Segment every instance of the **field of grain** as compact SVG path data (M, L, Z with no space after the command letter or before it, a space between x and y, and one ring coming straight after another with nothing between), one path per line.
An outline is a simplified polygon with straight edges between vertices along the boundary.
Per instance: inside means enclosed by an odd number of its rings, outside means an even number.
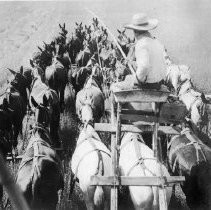
M191 66L191 74L195 85L201 90L207 93L211 93L211 85L209 80L211 76L211 72L209 68L211 64L211 44L211 27L210 16L211 2L208 0L199 1L191 0L150 0L146 1L142 0L101 0L97 1L87 0L81 1L53 2L0 2L0 86L0 93L4 91L4 84L9 77L6 67L12 68L16 71L22 65L29 66L29 59L36 50L38 45L42 46L42 41L49 42L59 30L58 23L65 23L70 36L76 22L90 23L92 16L87 12L86 8L90 9L100 16L115 35L117 28L121 29L123 25L130 21L132 15L137 12L145 12L151 16L159 19L159 27L152 33L161 40L168 50L170 55L176 63L185 64ZM60 135L65 147L65 166L66 170L74 149L78 132L78 127L76 117L74 114L74 104L72 104L69 111L61 116L61 126ZM59 205L59 209L83 209L85 208L82 196L78 187L68 199L68 171L65 171L66 185L62 199ZM179 188L175 188L178 196L171 201L171 209L187 209L184 200L184 196ZM122 190L124 192L120 197L124 207L125 196L128 194ZM127 210L131 207L125 207Z

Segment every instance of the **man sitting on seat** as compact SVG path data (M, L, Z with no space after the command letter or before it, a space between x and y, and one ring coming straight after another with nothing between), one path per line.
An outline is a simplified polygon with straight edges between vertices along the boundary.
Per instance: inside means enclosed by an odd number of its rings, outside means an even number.
M112 90L115 91L125 90L138 88L151 89L155 89L159 90L163 81L165 80L166 74L166 63L165 58L166 54L164 46L155 38L148 31L157 28L158 20L156 19L149 19L146 14L140 13L133 16L131 24L126 25L125 28L133 30L136 41L135 48L135 57L137 69L134 75L128 75L123 82L116 83L112 86Z

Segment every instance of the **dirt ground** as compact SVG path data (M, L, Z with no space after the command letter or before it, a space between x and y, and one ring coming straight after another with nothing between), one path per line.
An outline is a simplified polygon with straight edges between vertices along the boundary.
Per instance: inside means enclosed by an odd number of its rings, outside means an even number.
M199 89L207 93L211 92L211 86L210 79L211 73L210 69L211 63L210 59L211 55L211 31L210 12L211 4L209 0L200 1L186 0L187 1L179 0L151 0L147 1L143 0L85 0L68 0L70 1L52 2L38 2L34 1L28 2L0 2L0 73L0 84L7 79L8 72L4 69L7 67L17 69L22 65L30 65L28 60L37 49L37 45L42 45L42 41L49 42L58 30L58 23L65 22L70 36L74 26L75 22L89 23L92 17L85 8L89 8L102 18L113 33L117 35L116 28L121 29L126 23L130 22L132 15L137 12L146 12L149 16L157 18L159 22L158 28L152 32L167 48L170 55L176 63L189 65L191 68L191 75L194 82Z

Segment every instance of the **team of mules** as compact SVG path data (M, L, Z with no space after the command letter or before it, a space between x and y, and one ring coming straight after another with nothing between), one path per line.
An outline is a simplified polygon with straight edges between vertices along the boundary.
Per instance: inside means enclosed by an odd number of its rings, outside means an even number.
M68 33L64 25L60 27L61 31L58 37L49 44L44 43L44 47L39 47L38 51L30 62L31 68L21 68L17 71L8 69L13 76L7 87L6 91L0 96L0 145L5 158L8 153L17 154L18 135L22 133L22 121L29 108L34 115L34 124L29 132L28 144L20 164L16 180L22 191L28 203L32 209L55 209L58 201L58 192L62 190L64 186L63 171L60 159L55 149L61 147L61 140L59 134L61 114L66 106L65 101L65 88L71 86L67 91L74 90L75 96L71 97L74 101L76 114L81 122L81 127L75 150L72 156L71 167L74 176L71 184L72 188L77 180L83 193L87 209L109 209L110 201L110 187L92 186L89 179L94 175L107 176L111 175L111 160L110 151L101 137L94 129L94 123L101 121L105 113L105 101L110 97L110 87L112 83L123 80L128 73L128 66L122 59L119 50L108 39L108 35L105 29L100 27L97 19L93 19L94 29L81 24L76 24L75 34L67 38ZM179 135L168 138L168 150L167 154L169 173L166 166L156 161L153 155L152 149L145 144L145 138L140 134L125 133L122 137L120 148L119 167L119 174L123 176L159 176L162 170L164 176L177 175L185 176L186 180L181 186L186 196L188 206L193 209L197 208L210 209L211 195L210 177L211 151L200 134L208 124L207 103L205 96L196 90L192 83L189 68L183 65L173 65L169 61L165 83L175 96L186 105L189 114L186 118L186 126ZM146 186L129 186L129 194L135 209L158 209L156 187ZM134 42L127 37L124 31L119 31L118 41L135 68ZM166 191L167 199L168 205L174 188L168 186ZM129 105L134 109L141 109L131 104ZM153 109L151 107L141 107L147 109ZM76 68L71 68L73 63Z

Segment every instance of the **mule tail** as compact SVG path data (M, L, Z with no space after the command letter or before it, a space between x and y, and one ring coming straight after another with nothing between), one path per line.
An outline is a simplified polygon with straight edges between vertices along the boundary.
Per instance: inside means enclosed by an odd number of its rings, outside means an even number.
M94 202L95 206L99 208L99 209L103 209L101 208L100 208L103 204L104 200L104 194L103 187L101 186L97 186L94 194ZM101 175L102 176L104 174L103 169L103 163L102 156L100 153L101 159L100 157L98 171L97 175Z

